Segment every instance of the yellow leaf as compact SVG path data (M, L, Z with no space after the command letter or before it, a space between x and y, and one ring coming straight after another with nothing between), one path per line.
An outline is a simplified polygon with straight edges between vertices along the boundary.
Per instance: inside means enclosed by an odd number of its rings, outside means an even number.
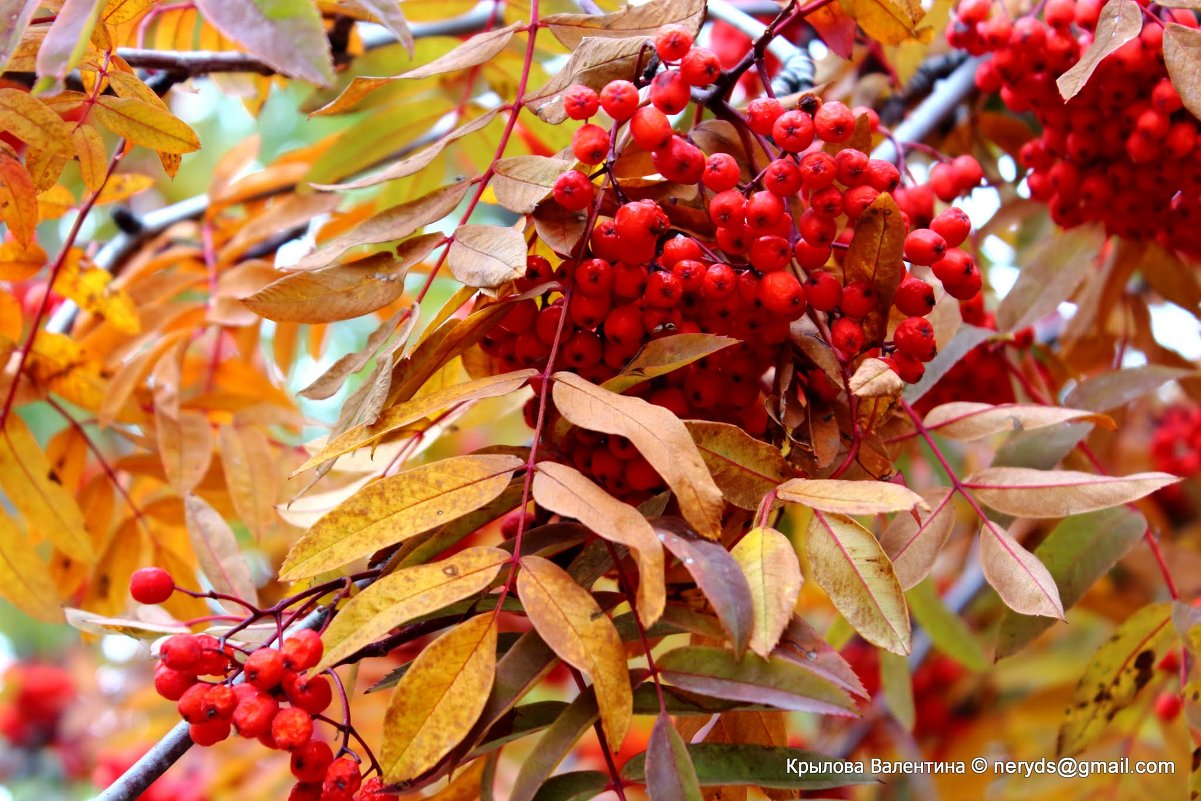
M98 267L79 268L81 253L73 250L54 283L54 291L78 304L81 309L96 315L112 325L116 330L126 334L137 334L141 328L136 306L127 293L112 286L112 274Z
M1171 603L1149 604L1131 615L1092 656L1076 689L1058 738L1058 753L1062 755L1076 754L1097 739L1116 714L1129 705L1143 688L1155 677L1157 665L1163 656L1176 642L1176 633L1171 623Z
M60 621L64 618L59 602L57 590L48 568L39 556L26 535L9 515L4 514L0 516L0 596L30 616L48 622Z
M73 129L73 139L83 181L88 190L95 192L104 184L108 169L108 158L102 137L93 126L85 124Z
M11 294L5 292L0 294L0 352L8 352L16 341L19 340L22 331L23 313L21 303Z
M339 612L323 636L325 648L322 661L317 670L335 665L395 628L485 590L512 555L506 551L490 547L471 547L440 561L399 570L380 579L352 598Z
M686 425L715 481L729 502L743 509L755 510L766 495L794 475L795 471L776 447L756 439L737 426L726 423L703 421L685 421Z
M182 412L176 417L167 414L156 404L155 415L158 447L168 482L180 497L189 495L202 480L210 465L212 454L212 436L209 421L204 415L196 412Z
M638 564L639 576L637 612L644 625L649 626L660 618L666 601L663 548L647 520L633 507L618 500L573 468L552 462L542 462L537 465L532 485L533 496L538 505L565 517L574 518L606 540L627 546L633 552Z
M850 515L865 514L876 514L909 510L915 508L927 509L922 497L902 485L876 481L857 481L830 479L815 480L807 479L792 479L776 488L779 499L786 502L798 503L818 511Z
M893 653L906 654L910 651L910 623L905 597L888 558L873 535L851 518L840 514L825 514L816 510L809 526L806 547L813 578L826 592L838 610L864 639Z
M0 483L9 501L24 518L29 528L45 537L60 551L77 560L90 563L95 557L90 538L86 532L83 515L74 498L60 483L48 459L24 423L15 415L10 415L0 441Z
M280 578L291 580L310 577L341 566L389 545L393 545L472 511L496 498L506 487L513 472L525 463L515 456L494 454L459 456L410 469L367 486L317 521L292 548L280 570Z
M111 25L117 25L131 21L135 19L153 4L157 0L108 0L102 14L102 20Z
M436 763L466 736L481 714L495 679L497 637L494 616L490 613L477 616L452 628L432 643L412 662L394 690L385 716L381 762L386 783L399 782L415 777Z
M155 182L151 176L140 174L122 174L112 176L105 184L98 197L96 203L103 204L123 201L134 195L151 188Z
M1142 498L1163 487L1177 483L1182 479L1165 473L1149 472L1120 476L1107 476L1067 470L1044 470L1014 467L990 467L972 474L962 481L978 500L999 512L1015 516L1050 518L1062 517L1116 506Z
M791 543L785 535L773 528L757 527L747 533L730 552L745 576L751 592L754 620L750 641L750 649L766 659L772 652L792 617L803 579L798 559Z
M921 39L917 27L924 14L921 5L915 0L841 0L841 4L846 11L870 37L884 44L892 45L915 39Z
M272 531L278 519L275 507L276 499L276 466L264 429L253 426L222 426L218 438L221 460L229 496L237 515L255 537L260 539Z
M74 152L71 126L39 99L22 90L0 87L0 131L12 132L17 138L63 158L70 158Z
M372 443L393 431L399 430L441 410L474 400L507 395L523 387L538 371L528 369L470 381L425 394L387 409L374 424L355 426L329 441L313 456L294 472L298 473Z
M560 372L554 375L553 397L556 406L566 419L574 425L608 434L626 436L669 485L678 498L683 516L703 536L716 540L721 534L721 517L724 505L721 491L713 480L697 447L684 424L670 411L635 397L619 395L599 387L572 373Z
M19 244L27 248L32 245L39 216L38 202L33 182L25 167L18 160L0 152L0 216L6 223Z
M536 631L553 651L567 663L591 676L601 714L602 726L611 748L619 749L630 726L633 700L624 648L617 630L589 592L574 581L564 570L548 560L535 556L524 556L517 581L518 595Z
M60 218L75 206L75 199L70 190L60 184L56 184L38 195L38 212L41 218L45 220Z
M95 120L113 132L133 143L168 153L182 154L198 150L201 144L194 131L185 123L167 111L137 98L123 98L101 95L91 113Z
M14 241L0 242L0 280L9 281L23 281L35 275L45 264L47 260L47 254L35 241L25 248Z

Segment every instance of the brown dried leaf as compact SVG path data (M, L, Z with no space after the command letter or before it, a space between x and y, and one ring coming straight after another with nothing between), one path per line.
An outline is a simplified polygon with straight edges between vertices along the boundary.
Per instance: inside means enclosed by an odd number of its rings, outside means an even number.
M888 482L874 481L857 481L833 479L807 479L799 478L789 480L777 488L777 496L781 501L801 504L817 511L850 515L865 514L875 514L928 508L921 496L906 487Z
M520 232L510 227L471 224L461 226L455 231L447 259L451 271L455 278L466 286L488 290L493 290L524 275L526 266L527 249L525 240Z
M401 79L417 79L430 77L473 67L490 61L508 45L521 23L513 23L502 28L475 34L447 53L425 64L396 76Z
M188 534L201 569L215 590L247 601L252 604L257 603L257 591L248 566L243 556L234 533L224 519L208 502L193 493L183 497ZM244 607L230 600L222 604L231 612L243 611Z
M545 122L557 125L566 120L567 116L562 104L561 93L573 84L581 84L599 91L609 81L618 78L628 78L646 41L645 37L636 36L617 39L585 36L562 69L540 90L529 95L524 103Z
M880 195L859 217L855 225L855 235L847 252L843 267L846 283L862 279L877 289L877 305L862 321L868 344L882 341L886 334L889 313L896 290L905 272L903 257L903 244L906 233L900 210L889 193Z
M1102 60L1138 35L1142 29L1142 13L1136 0L1109 0L1100 10L1092 43L1075 64L1055 81L1061 95L1066 102L1082 90Z
M990 520L985 520L982 526L979 555L985 577L1008 607L1021 614L1063 618L1064 612L1058 589L1051 574L1038 558L1022 546L1007 530Z
M490 184L501 206L517 214L532 213L540 202L549 195L557 178L575 165L575 161L536 155L527 155L501 159L495 162L493 179Z
M902 512L891 520L880 536L880 544L890 559L902 588L907 591L922 581L928 573L955 524L955 513L951 488L942 488L921 494L929 507L929 511Z
M727 423L704 421L686 421L685 424L714 480L728 501L743 509L754 510L768 493L797 473L777 448L756 439L738 427Z
M537 465L532 485L533 497L539 506L563 516L577 520L605 539L628 547L637 559L639 575L637 613L646 627L657 621L662 614L666 600L663 548L650 524L635 508L618 500L573 468L552 462L542 462Z
M971 441L1002 433L1032 430L1075 422L1087 422L1112 430L1116 425L1110 417L1083 410L1034 404L1007 404L995 405L972 402L951 402L939 406L928 412L923 423L930 431L956 440Z
M1084 226L1060 233L1049 239L1024 261L1017 281L999 305L996 314L997 326L1000 331L1013 331L1031 325L1055 310L1059 304L1070 298L1086 275L1093 269L1092 265L1103 239L1103 234L1097 226Z
M1165 28L1163 45L1164 57L1169 76L1185 107L1195 116L1201 113L1201 32L1176 23L1168 23Z
M1116 506L1142 498L1163 487L1180 482L1180 478L1161 472L1147 472L1118 477L1065 470L1041 470L1017 467L991 467L976 472L965 478L963 484L977 500L1001 513L1021 517L1048 518L1062 517Z
M706 333L681 333L650 340L617 375L604 382L603 387L613 392L621 393L644 381L667 374L738 342L735 338Z
M618 395L595 385L572 373L560 372L554 375L553 397L556 406L566 419L575 425L613 435L626 436L676 493L684 516L701 535L713 540L721 536L722 493L710 475L701 455L683 423L670 412L638 398Z
M644 5L628 5L616 12L602 15L580 14L556 14L545 17L543 22L560 42L570 50L577 48L585 36L618 38L640 36L648 40L653 39L661 27L669 25L680 25L696 35L705 16L705 0L652 0Z

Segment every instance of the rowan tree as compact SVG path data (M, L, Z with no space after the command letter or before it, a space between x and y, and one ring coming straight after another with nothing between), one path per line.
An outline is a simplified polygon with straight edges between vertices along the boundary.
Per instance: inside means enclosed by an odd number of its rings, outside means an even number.
M0 494L0 632L14 648L0 697L1 768L15 796L175 799L572 799L1093 797L1201 794L1198 509L1201 466L1201 225L1201 37L1195 0L958 0L647 0L449 0L0 0ZM992 760L1127 757L1157 764L1148 773L1006 776ZM871 773L863 760L966 764L982 756L986 771Z

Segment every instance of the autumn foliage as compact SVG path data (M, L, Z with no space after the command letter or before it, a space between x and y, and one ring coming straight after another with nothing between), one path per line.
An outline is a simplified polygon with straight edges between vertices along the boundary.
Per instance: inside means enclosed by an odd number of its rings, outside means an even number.
M779 798L1060 798L1201 794L1199 511L1201 254L1201 46L1195 2L820 0L776 2L559 0L245 0L0 0L0 493L0 641L17 652L0 685L0 775L36 778L50 757L57 785L108 800L265 798L311 801ZM1157 760L1153 774L1017 777L986 772L873 776L860 760L969 762L974 759Z

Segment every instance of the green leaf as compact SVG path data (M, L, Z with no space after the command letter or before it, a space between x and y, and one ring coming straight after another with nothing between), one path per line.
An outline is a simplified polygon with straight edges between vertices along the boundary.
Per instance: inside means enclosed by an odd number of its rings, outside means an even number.
M1146 528L1146 521L1140 513L1124 506L1070 517L1059 523L1035 549L1034 554L1047 567L1059 590L1065 609L1078 602L1089 588L1112 568L1141 537ZM1054 623L1052 618L1020 615L1007 610L1001 620L997 643L997 659L1016 653Z
M907 657L882 650L878 652L881 687L885 704L895 720L903 726L906 731L912 731L916 715L910 670Z
M932 580L927 579L909 590L906 595L910 610L916 621L924 630L938 649L973 671L984 671L987 666L987 659L976 637L963 620L948 609L939 596ZM1050 623L1048 618L1036 617L1032 620L1046 620Z
M846 762L847 772L822 770L821 766L840 761L816 752L793 748L753 745L698 743L686 746L701 786L741 785L777 789L826 789L874 782L873 776L853 771L853 763ZM622 769L622 778L645 784L647 780L646 753L631 758Z
M533 797L533 801L586 801L600 795L609 782L607 774L596 771L574 771L556 775L550 778L541 786Z
M559 763L571 753L580 739L600 717L595 691L591 686L580 692L545 732L522 763L509 794L509 801L531 801ZM620 744L613 744L612 748L617 749Z

